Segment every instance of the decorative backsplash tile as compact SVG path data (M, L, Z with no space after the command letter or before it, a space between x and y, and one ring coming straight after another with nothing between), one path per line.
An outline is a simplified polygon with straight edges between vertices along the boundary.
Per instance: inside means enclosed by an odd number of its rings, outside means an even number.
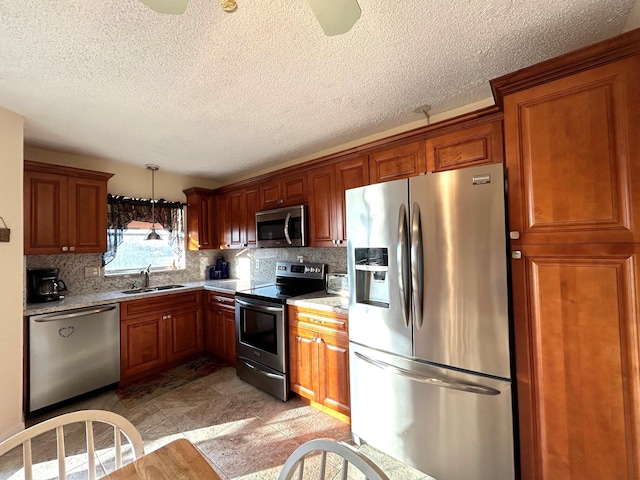
M150 282L155 285L200 281L208 278L208 266L213 265L219 255L229 263L229 273L232 278L249 279L257 283L274 283L276 261L284 261L297 262L301 256L304 262L327 263L329 272L346 272L347 260L346 248L294 248L272 249L260 249L234 250L215 250L186 252L186 269L163 272L152 272ZM82 295L114 290L122 290L141 285L144 280L141 274L106 276L101 268L99 277L85 277L85 267L100 267L102 254L62 254L60 255L34 255L25 257L26 268L59 268L59 278L64 280L68 289L67 295Z

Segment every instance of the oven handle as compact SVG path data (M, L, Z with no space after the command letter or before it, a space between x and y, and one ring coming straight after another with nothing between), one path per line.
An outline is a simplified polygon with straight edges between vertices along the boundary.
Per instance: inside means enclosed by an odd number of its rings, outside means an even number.
M241 300L236 297L236 303L250 308L254 310L268 312L282 312L284 308L280 307L274 307L257 305Z
M246 366L254 370L258 373L269 378L281 379L283 375L272 374L274 373L265 372L248 363L249 362L243 362Z

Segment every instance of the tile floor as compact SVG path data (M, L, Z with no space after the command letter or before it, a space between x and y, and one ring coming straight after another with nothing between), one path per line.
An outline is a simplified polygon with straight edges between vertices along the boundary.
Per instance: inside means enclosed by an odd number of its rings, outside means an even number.
M226 367L210 375L134 408L125 407L112 390L51 413L47 417L74 410L91 408L111 410L129 419L141 433L147 453L177 438L185 437L197 446L224 480L265 480L276 479L283 464L296 447L313 438L327 437L352 443L349 426L307 405L297 398L282 402L237 378L234 368ZM395 460L364 444L360 450L375 461L392 480L428 480L432 478ZM22 479L22 472L15 472L17 460L10 455L0 459L0 479ZM70 478L87 478L83 465L77 464ZM333 469L332 476L336 476L339 470ZM35 478L53 478L47 475ZM31 424L44 419L36 418Z

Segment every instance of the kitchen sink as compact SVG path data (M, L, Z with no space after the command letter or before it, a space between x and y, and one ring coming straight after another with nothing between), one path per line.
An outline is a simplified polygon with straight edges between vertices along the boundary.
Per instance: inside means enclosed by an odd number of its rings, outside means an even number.
M161 291L174 289L183 287L183 285L175 284L166 285L153 287L136 288L122 291L121 293L128 294L147 293Z

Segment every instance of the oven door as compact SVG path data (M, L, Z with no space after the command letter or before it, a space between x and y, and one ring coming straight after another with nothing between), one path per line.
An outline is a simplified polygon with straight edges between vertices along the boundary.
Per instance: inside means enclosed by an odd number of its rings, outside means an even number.
M237 354L283 373L287 373L285 326L286 319L285 314L286 305L244 297L236 294L236 312Z

